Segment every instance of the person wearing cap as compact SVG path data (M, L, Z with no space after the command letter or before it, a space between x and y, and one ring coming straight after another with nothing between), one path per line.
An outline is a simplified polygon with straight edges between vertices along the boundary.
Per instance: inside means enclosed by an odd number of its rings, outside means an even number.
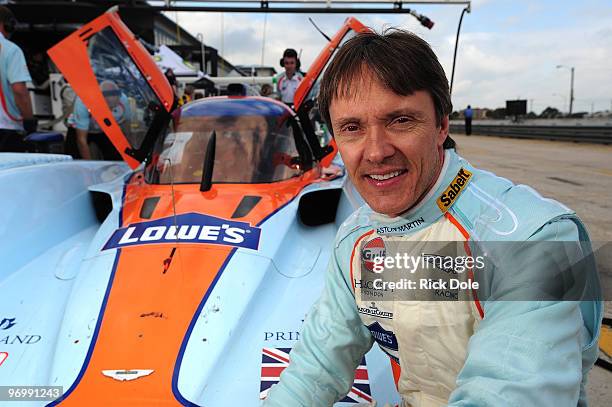
M16 44L8 39L15 30L17 22L12 12L6 6L0 6L0 152L21 152L26 151L26 143L24 139L24 133L28 134L36 131L36 121L33 117L32 105L26 84L31 79L22 50Z
M293 105L294 96L297 88L304 76L300 71L301 64L295 49L289 48L284 51L283 56L280 61L280 65L284 68L284 72L282 72L276 77L278 92L282 102L288 105Z

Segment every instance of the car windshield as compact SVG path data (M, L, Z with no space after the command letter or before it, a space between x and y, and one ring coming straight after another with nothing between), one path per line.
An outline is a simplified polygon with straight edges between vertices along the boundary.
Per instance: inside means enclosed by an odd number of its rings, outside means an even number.
M150 107L158 101L152 89L149 85L145 77L136 66L119 39L110 27L106 27L88 40L88 52L95 75L101 90L110 109L132 147L137 149L141 147L146 131L150 125L153 117Z
M301 174L304 169L303 161L299 161L299 154L296 146L294 132L299 132L297 124L286 109L267 101L246 99L219 99L211 101L198 101L186 106L174 119L165 135L157 143L151 163L148 167L148 182L163 184L200 183L204 169L204 162L209 141L212 134L216 133L216 143L212 182L217 183L268 183L287 179Z

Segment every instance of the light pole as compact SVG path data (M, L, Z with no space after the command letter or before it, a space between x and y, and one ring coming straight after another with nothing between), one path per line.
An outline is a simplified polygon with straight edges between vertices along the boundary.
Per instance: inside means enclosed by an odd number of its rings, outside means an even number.
M263 31L262 40L262 44L261 59L260 64L263 68L264 63L265 43L266 39L266 35L267 19L268 13L265 13L264 16Z
M457 52L459 40L460 31L463 18L463 17L466 12L470 13L471 11L471 2L469 2L467 6L462 10L458 25L455 44L453 60L451 76L450 87L449 92L452 96L453 83L454 81L455 67Z
M202 33L198 33L196 37L200 43L201 47L201 70L205 75L206 73L206 67L205 50L205 46L203 40L203 35Z
M571 117L573 109L574 93L574 72L575 68L574 67L570 67L563 65L557 65L556 68L563 68L570 69L571 73L570 84L570 88L569 109L569 114Z

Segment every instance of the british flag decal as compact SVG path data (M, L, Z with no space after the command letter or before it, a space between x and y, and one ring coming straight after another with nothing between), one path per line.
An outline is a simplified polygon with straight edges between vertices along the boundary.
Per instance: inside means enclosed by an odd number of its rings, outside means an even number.
M279 382L279 377L283 370L289 366L291 348L262 348L262 355L261 381L260 390L260 399L265 399L270 388L275 384ZM365 356L356 370L355 380L351 389L345 398L339 401L345 403L364 403L373 401L372 399L366 363Z

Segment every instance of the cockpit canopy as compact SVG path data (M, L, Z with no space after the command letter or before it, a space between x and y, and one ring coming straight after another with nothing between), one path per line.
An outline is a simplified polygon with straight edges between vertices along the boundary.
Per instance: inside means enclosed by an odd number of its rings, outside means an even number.
M211 183L258 183L273 182L293 177L312 167L314 158L326 167L334 156L335 144L321 145L326 133L316 124L315 97L318 91L318 81L335 51L351 33L369 31L358 21L350 17L321 52L296 91L294 108L299 120L299 125L289 108L270 99L254 97L206 99L188 104L181 110L175 110L176 100L172 87L151 56L120 19L115 7L77 30L48 51L51 57L96 121L129 166L134 169L147 159L146 173L148 182L159 183L200 183L202 187ZM216 146L213 167L205 157L214 155L206 151L208 144ZM175 118L167 125L173 114Z
M203 175L207 149L211 135L216 133L216 144L212 179L212 183L267 183L285 180L299 175L312 166L312 156L303 140L300 129L290 110L281 104L264 98L228 98L220 97L195 101L176 111L167 131L158 139L150 163L147 167L147 180L152 183L169 184L200 183Z

